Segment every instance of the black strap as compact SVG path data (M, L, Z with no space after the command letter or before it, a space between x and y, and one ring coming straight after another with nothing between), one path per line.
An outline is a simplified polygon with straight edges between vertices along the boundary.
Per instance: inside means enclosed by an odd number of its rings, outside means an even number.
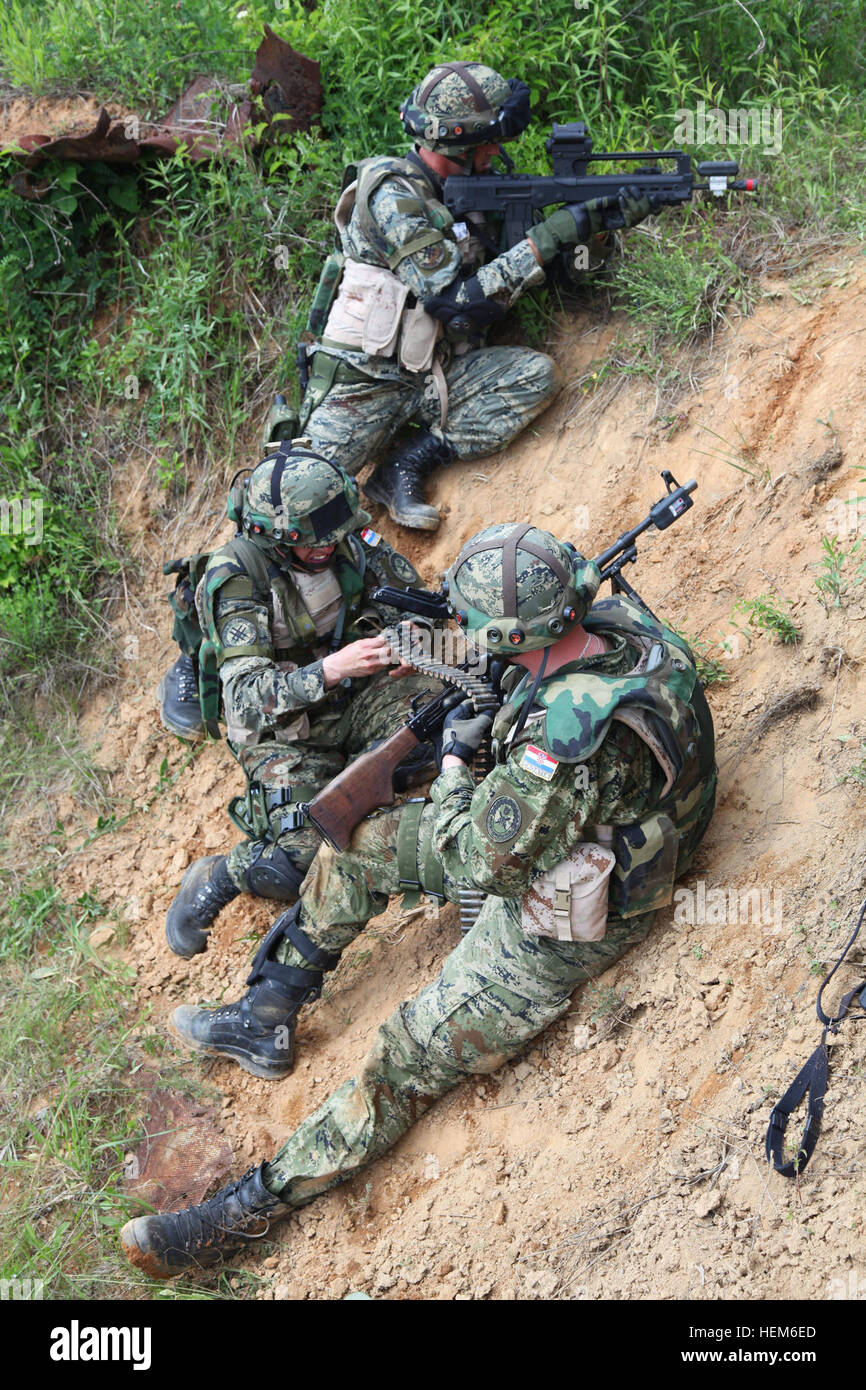
M766 1156L777 1172L787 1177L793 1177L805 1168L819 1137L828 1077L828 1049L825 1041L826 1029L822 1040L771 1113L766 1139ZM798 1152L792 1160L786 1162L783 1156L783 1143L788 1121L791 1115L808 1091L807 1117Z
M340 959L340 954L329 953L317 947L299 927L296 914L285 923L284 932L285 937L293 944L306 961L318 969L328 971L335 969Z
M843 996L837 1013L831 1017L824 1012L821 1002L824 990L844 960L856 940L866 916L866 901L864 901L854 930L837 962L821 983L817 997L816 1012L824 1027L820 1043L772 1111L766 1137L765 1150L768 1161L772 1161L775 1170L785 1177L793 1177L803 1171L815 1148L820 1132L829 1072L828 1034L836 1035L855 1001L866 1011L866 980L862 981ZM789 1162L783 1158L783 1143L788 1122L792 1114L808 1092L807 1117L797 1154ZM865 1013L850 1015L855 1021L866 1018Z
M300 992L302 1002L310 1002L321 995L322 972L317 970L307 970L267 960L259 970L257 979L266 978L271 979L296 994Z
M315 946L297 924L301 903L295 903L279 916L262 941L251 965L250 973L246 981L248 986L264 976L278 980L282 979L287 984L298 983L276 972L295 970L270 959L281 940L288 939L315 969L320 984L322 971L334 970L339 960L339 954L332 955L321 950Z

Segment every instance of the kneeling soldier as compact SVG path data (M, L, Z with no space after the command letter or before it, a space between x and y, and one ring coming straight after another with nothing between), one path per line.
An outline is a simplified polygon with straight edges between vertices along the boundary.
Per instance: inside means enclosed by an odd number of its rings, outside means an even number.
M414 697L439 690L439 684L401 667L385 671L392 658L381 630L401 615L369 600L377 585L418 583L415 568L369 528L354 481L335 463L297 441L287 442L255 468L246 482L233 486L227 508L239 535L211 555L195 598L203 639L199 655L200 684L218 700L221 685L227 742L247 778L246 796L235 798L228 811L246 837L227 854L201 858L187 870L165 921L168 943L174 952L187 958L206 949L209 929L222 907L243 892L285 901L293 900L321 841L299 807L343 768L345 762L387 736L404 722ZM429 745L421 758L435 771Z

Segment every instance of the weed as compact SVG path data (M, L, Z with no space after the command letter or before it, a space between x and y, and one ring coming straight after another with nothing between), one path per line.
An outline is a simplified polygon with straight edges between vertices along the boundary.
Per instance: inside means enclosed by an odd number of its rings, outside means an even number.
M822 540L822 557L819 570L815 577L815 584L825 611L828 615L831 607L841 608L850 590L866 581L866 551L863 559L852 573L848 564L856 564L862 549L862 540L856 540L848 551L842 550L839 538L824 536Z
M739 599L734 607L734 613L746 615L748 622L748 626L771 634L777 642L783 645L795 645L801 638L802 632L782 605L786 604L790 608L790 601L773 594L767 594L751 599Z

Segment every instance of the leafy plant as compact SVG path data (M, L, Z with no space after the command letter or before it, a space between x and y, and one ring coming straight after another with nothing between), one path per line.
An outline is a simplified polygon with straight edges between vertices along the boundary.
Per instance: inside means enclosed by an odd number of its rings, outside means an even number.
M862 540L856 540L848 551L842 550L839 537L822 537L822 556L818 572L815 577L815 584L826 612L832 607L841 607L846 596L852 588L862 583L866 575L866 558L851 572L848 564L855 564L862 548Z
M790 601L773 594L765 594L752 599L739 599L734 607L734 613L744 614L748 621L748 626L769 633L782 645L794 645L800 640L802 633L783 606L790 608Z

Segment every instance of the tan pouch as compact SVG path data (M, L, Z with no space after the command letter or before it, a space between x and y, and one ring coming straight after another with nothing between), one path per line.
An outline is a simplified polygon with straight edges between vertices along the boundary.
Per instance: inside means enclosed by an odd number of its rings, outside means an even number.
M403 312L399 352L399 364L410 372L428 371L431 366L436 343L441 331L442 324L426 312L422 304L418 303L414 307Z
M410 290L385 268L347 258L339 289L324 329L323 338L374 355L391 356L395 351L401 323L401 316Z
M609 879L616 862L614 851L598 843L581 841L572 850L568 857L536 879L522 900L522 926L527 934L566 941L575 940L596 941L605 935L608 910Z

